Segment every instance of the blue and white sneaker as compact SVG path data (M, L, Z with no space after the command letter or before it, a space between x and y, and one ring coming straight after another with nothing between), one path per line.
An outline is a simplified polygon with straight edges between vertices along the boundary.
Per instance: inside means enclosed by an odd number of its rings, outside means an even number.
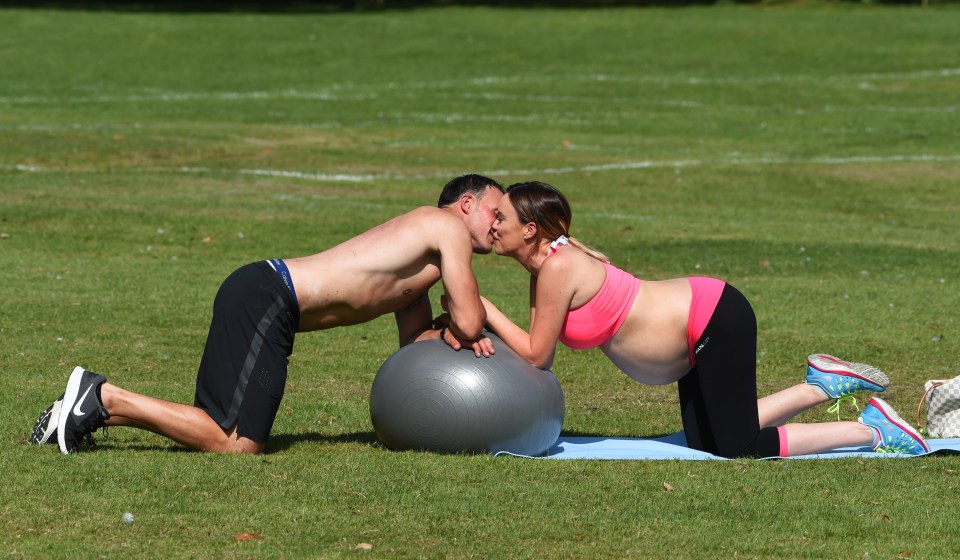
M58 425L60 412L62 405L63 395L62 395L41 413L33 429L29 440L31 444L44 444L48 443L55 444L58 442L56 434Z
M886 374L877 368L866 364L849 362L827 354L813 354L808 357L806 383L815 387L821 391L835 403L828 412L835 412L840 420L840 401L849 400L858 411L856 400L851 394L860 391L883 392L890 382Z
M806 383L815 386L831 399L838 400L855 392L868 390L878 392L883 392L889 384L889 379L886 374L877 368L866 364L848 362L833 356L824 354L813 354L808 357L808 363Z
M57 427L57 438L61 452L65 454L73 453L84 439L92 441L91 433L102 427L110 416L100 399L100 387L107 380L104 376L88 371L78 366L73 371L68 381L61 406Z
M874 432L874 449L881 452L914 455L927 453L931 450L921 435L908 424L884 400L874 397L869 402L858 419L860 423L870 427Z

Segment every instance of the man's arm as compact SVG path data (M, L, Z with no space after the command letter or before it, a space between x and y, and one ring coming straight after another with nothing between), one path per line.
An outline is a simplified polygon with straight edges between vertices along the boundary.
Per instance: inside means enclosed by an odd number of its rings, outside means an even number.
M438 244L440 252L441 278L445 293L447 308L451 318L449 328L457 337L467 340L475 340L481 335L486 319L486 313L481 301L477 282L471 266L473 253L469 232L457 222L457 227L446 228L452 230L439 237Z
M495 353L492 343L488 338L484 337L471 341L458 339L449 329L448 314L441 315L442 323L442 328L434 328L434 320L430 319L432 310L428 297L425 293L406 308L395 313L400 340L400 347L420 341L439 338L455 350L459 351L465 344L472 349L476 357L488 357Z
M432 307L427 293L424 293L407 307L395 313L395 317L398 329L400 347L420 341L439 337L439 330L432 329Z

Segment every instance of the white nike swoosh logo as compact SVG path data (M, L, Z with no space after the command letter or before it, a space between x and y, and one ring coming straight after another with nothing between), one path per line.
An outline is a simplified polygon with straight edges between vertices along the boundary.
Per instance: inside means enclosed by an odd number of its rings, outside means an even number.
M87 413L82 411L81 406L82 403L93 386L91 384L87 389L83 395L77 402L73 410L73 414L77 416L83 416Z

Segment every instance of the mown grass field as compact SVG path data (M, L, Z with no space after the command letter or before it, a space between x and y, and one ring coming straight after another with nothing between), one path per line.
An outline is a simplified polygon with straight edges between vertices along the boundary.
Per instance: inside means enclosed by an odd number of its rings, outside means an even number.
M948 558L960 555L956 506L960 460L953 457L889 460L677 462L569 462L391 452L376 445L366 400L378 366L397 348L393 319L298 337L287 390L267 455L230 458L190 452L148 433L114 428L95 451L64 457L53 447L31 448L24 440L38 413L61 392L72 367L80 363L128 389L189 403L216 288L233 269L252 260L312 254L416 205L433 205L444 182L463 172L487 173L504 183L545 179L569 195L574 207L573 233L645 279L707 274L727 279L752 299L759 322L759 389L764 395L802 380L806 354L823 351L882 367L894 381L884 397L910 420L926 380L960 375L960 238L955 221L960 209L960 10L816 6L579 10L456 8L320 14L196 13L0 10L0 446L0 552L5 558L92 557L148 558L477 557L562 558ZM653 437L680 429L675 388L635 385L597 353L560 350L553 368L566 393L565 433ZM482 292L520 321L526 315L526 274L513 261L490 255L474 259ZM801 420L828 421L826 410L816 409Z

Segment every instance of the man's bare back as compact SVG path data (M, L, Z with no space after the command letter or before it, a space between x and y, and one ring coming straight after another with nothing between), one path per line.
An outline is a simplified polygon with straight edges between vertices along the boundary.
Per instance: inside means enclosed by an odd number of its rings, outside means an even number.
M456 236L463 252L471 253L468 233L461 223L441 208L421 207L394 218L328 250L308 257L285 260L291 274L300 304L300 332L361 323L407 307L441 278L438 236Z
M451 327L458 328L457 334L465 338L476 338L482 328L484 315L479 302L478 288L471 267L472 253L489 253L492 241L489 224L500 197L499 190L490 188L482 198L473 198L465 215L458 205L443 208L420 207L377 226L326 251L307 257L284 260L289 269L300 305L300 332L362 323L388 313L400 313L418 305L432 286L442 279L452 320ZM425 322L422 313L417 322Z

